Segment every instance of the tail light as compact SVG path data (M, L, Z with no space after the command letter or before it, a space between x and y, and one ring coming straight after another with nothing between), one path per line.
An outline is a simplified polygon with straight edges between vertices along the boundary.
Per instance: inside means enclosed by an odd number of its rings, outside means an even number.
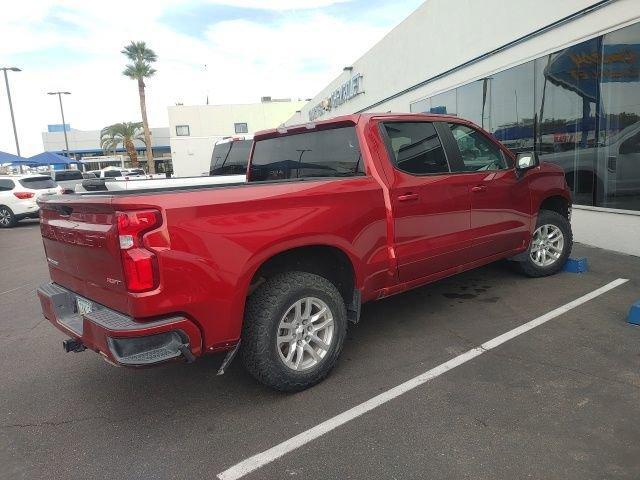
M35 197L33 192L13 192L14 196L15 196L19 199L27 199Z
M116 212L116 220L125 280L129 292L142 292L154 289L159 285L158 267L156 254L144 246L143 240L144 234L162 225L162 219L160 213L155 210L141 210L137 211Z

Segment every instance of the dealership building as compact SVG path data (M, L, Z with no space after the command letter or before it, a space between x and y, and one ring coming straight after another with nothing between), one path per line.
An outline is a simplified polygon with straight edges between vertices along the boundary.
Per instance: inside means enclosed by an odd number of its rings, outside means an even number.
M555 163L563 168L574 198L573 222L575 241L640 256L640 0L587 1L583 0L520 0L513 2L494 0L452 2L445 0L428 0L364 55L346 67L327 87L288 119L287 126L357 112L395 112L444 113L469 119L484 128L516 152L536 150L541 160Z

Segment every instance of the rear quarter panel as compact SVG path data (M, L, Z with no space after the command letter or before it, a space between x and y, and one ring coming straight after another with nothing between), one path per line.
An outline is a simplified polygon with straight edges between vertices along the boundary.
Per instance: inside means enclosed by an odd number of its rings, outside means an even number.
M181 312L196 321L202 329L206 349L211 350L224 349L240 337L245 299L252 277L262 263L274 255L292 248L309 245L327 245L339 248L351 259L356 276L356 285L362 290L364 299L385 286L389 278L386 237L385 205L380 184L370 176L348 178L257 184L216 189L162 194L129 196L113 199L113 209L160 208L163 212L170 248L157 250L161 276L159 289L134 296L127 313L137 318Z

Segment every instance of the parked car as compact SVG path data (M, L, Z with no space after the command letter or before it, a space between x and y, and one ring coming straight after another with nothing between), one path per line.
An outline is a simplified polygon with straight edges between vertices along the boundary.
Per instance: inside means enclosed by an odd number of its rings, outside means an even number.
M172 187L133 191L88 193L41 200L41 229L52 282L37 289L45 318L71 338L64 343L67 351L95 350L112 364L139 367L180 359L190 362L208 353L227 351L222 370L240 347L246 369L261 382L280 391L298 391L321 381L336 363L345 340L348 322L358 322L362 304L392 295L501 259L512 259L527 276L539 277L558 273L571 251L570 194L560 167L538 162L534 153L514 155L480 128L460 118L443 115L393 114L366 114L341 117L311 124L260 132L254 139L247 182L233 185Z
M139 168L132 168L124 171L123 172L124 175L131 177L144 177L147 175L145 171L143 169Z
M98 178L96 174L91 171L87 171L89 172L84 172L82 173L83 179L85 179Z
M47 173L56 183L60 188L60 193L65 193L74 192L76 185L81 184L84 178L82 172L79 170L71 169L66 170L54 170Z
M10 228L15 226L18 221L27 218L38 218L39 212L39 208L36 202L42 195L58 193L57 185L49 176L37 174L30 174L26 175L0 175L0 228Z

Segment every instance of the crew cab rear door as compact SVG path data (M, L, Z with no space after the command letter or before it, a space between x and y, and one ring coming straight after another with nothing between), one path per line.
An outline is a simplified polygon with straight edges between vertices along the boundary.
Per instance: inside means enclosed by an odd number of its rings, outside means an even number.
M433 122L407 120L380 123L380 132L387 146L388 155L393 166L390 191L393 214L395 247L400 282L405 282L427 277L456 267L469 261L468 252L473 242L470 232L470 196L466 179L451 174L447 156Z
M467 124L452 123L441 123L440 127L454 174L468 186L471 204L471 234L474 239L471 260L478 260L522 247L530 237L531 210L529 184L528 179L519 177L510 158L503 152L500 146L483 132Z

